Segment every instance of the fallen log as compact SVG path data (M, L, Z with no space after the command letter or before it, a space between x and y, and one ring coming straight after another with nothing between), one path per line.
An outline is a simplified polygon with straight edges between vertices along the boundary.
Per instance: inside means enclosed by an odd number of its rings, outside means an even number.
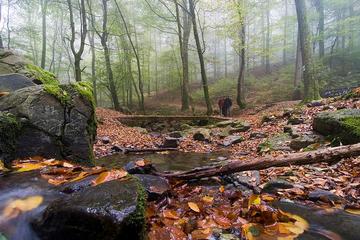
M297 153L281 155L277 157L266 156L247 161L241 160L233 160L220 165L211 166L196 168L190 171L166 173L155 172L155 174L166 178L182 180L198 179L206 177L226 175L242 171L257 170L261 170L273 167L285 167L293 165L305 165L324 162L332 163L340 160L344 158L354 157L360 155L360 143L357 144L323 149L314 151Z

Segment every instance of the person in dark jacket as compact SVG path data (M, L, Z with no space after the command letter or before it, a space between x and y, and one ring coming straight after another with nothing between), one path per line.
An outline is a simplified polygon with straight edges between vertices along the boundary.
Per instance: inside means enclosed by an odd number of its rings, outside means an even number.
M224 97L221 97L218 101L219 112L220 116L224 116L224 109L223 111L224 107Z
M229 117L231 112L232 102L231 98L228 95L224 100L223 108L225 113L224 115L225 117Z

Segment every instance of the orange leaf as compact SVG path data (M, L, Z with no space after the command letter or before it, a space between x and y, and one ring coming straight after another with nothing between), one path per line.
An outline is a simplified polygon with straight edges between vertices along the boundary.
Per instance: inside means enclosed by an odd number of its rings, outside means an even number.
M163 215L164 217L169 219L178 220L179 218L179 217L176 211L172 210L168 210L168 209L164 211L163 210Z
M188 202L188 205L190 208L192 210L199 213L200 211L200 210L197 204L193 202Z
M119 170L113 170L101 173L93 182L93 186L95 186L101 184L105 182L114 180L123 178L123 177L127 176L128 173L124 170L123 169Z
M205 196L201 199L206 203L212 204L214 199L213 197L209 196Z
M206 228L208 229L204 229L194 230L191 234L191 236L193 240L207 239L211 239L210 238L212 234L212 232L211 228Z
M219 190L222 194L225 190L225 187L223 186L222 185L219 189Z

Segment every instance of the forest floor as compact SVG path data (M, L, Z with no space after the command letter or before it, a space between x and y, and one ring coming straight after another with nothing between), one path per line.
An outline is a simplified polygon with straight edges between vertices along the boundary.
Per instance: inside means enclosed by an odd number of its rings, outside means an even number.
M259 171L244 172L237 175L233 174L230 178L245 177L252 193L248 194L234 185L234 181L221 177L215 177L208 179L204 183L194 182L173 182L171 194L165 201L150 204L147 211L150 239L190 239L210 239L220 228L233 236L250 238L252 236L278 236L286 238L296 236L302 232L299 221L293 216L291 222L295 224L297 228L288 225L290 221L285 221L283 225L275 224L288 215L272 206L273 201L286 199L329 211L336 209L344 209L349 212L359 213L360 205L360 157L356 158L346 159L332 165L326 164L319 164L271 168ZM192 135L187 136L180 142L179 151L190 152L214 152L225 150L229 152L231 159L242 160L247 160L269 154L275 157L285 153L303 152L310 149L301 149L297 151L287 147L281 147L277 149L263 149L259 151L259 145L271 137L283 134L284 128L288 123L289 117L286 112L291 111L298 117L304 120L302 124L296 125L297 133L301 135L312 131L312 122L314 115L322 111L333 111L346 108L360 108L360 101L327 99L322 101L320 106L303 106L296 102L284 102L248 109L233 117L251 123L251 128L248 132L236 133L244 138L243 142L224 148L221 144L223 140L216 136L212 136L210 142L201 142L193 140ZM105 156L111 153L111 147L116 145L128 148L154 148L161 145L166 135L153 135L143 132L136 128L128 127L120 123L118 119L122 114L109 110L98 108L97 115L100 121L98 128L98 140L95 146L94 151L98 157ZM323 141L310 146L311 150L329 147L331 142ZM322 232L318 233L330 239L338 239L336 233ZM255 138L250 136L254 133L265 133L268 138ZM103 144L103 138L109 139L110 144ZM261 191L266 185L272 191ZM288 146L290 140L286 139L283 146ZM242 229L239 234L235 229ZM256 189L260 189L260 194Z

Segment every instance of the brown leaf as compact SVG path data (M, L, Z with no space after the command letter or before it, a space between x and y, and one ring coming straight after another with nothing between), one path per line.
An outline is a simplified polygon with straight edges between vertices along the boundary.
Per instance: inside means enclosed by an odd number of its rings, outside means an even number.
M179 218L179 217L176 211L172 210L169 210L167 209L163 211L163 215L164 217L169 219L178 220Z
M198 213L200 213L200 210L197 204L193 202L188 202L188 207L189 205L190 209Z

